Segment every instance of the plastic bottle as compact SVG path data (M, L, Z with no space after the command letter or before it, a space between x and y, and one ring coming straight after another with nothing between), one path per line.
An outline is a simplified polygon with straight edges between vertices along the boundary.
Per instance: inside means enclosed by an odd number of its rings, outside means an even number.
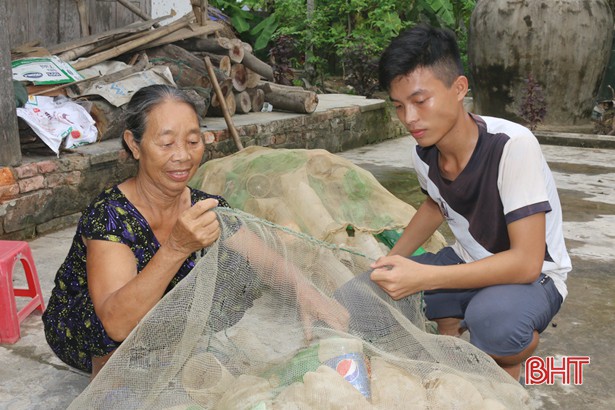
M366 357L363 352L363 345L361 340L348 338L328 338L320 341L318 352L318 357L320 362L327 365L335 370L347 381L351 384L368 399L371 399L370 378Z

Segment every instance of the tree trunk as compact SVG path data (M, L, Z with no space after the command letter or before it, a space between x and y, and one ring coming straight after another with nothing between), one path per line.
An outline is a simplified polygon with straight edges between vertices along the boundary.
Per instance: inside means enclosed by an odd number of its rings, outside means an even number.
M257 87L260 82L262 81L262 76L257 73L246 67L246 88L253 88Z
M520 111L523 96L527 89L526 80L531 76L542 88L546 104L546 115L543 124L568 125L588 123L593 106L593 100L596 95L608 60L613 30L613 17L606 0L587 1L583 0L528 1L492 0L477 2L471 18L468 49L475 111L479 114L501 117L521 122Z
M265 101L265 94L263 90L256 88L249 88L245 91L249 94L251 101L251 110L254 112L261 112Z
M203 58L206 56L210 58L211 62L222 72L229 77L231 74L231 69L232 65L229 55L222 55L206 52L194 52L193 54L199 56L197 57Z
M103 99L93 99L90 113L94 120L95 120L98 131L98 141L100 141L115 138L122 138L123 127L122 116L123 112L122 109L114 106Z
M243 64L238 63L232 65L231 69L231 73L230 77L231 77L234 90L238 92L242 92L246 89L247 77L247 73L245 68Z
M172 44L147 50L147 54L152 64L165 65L169 67L178 86L183 87L199 86L205 88L211 88L211 81L203 60L200 59L191 53L181 47ZM225 91L225 96L230 91L228 87L232 87L229 77L224 74L221 70L215 69L214 71L217 79L221 86Z
M214 97L208 111L209 116L219 117L223 117L224 113L223 108L216 96ZM232 92L225 97L226 106L229 116L233 116L237 112L237 108L235 98Z
M0 166L12 166L20 164L22 160L19 135L17 124L16 107L14 95L14 88L12 82L12 68L10 58L10 53L9 34L6 29L2 29L0 36L0 97L0 130ZM8 27L7 15L8 15L6 2L2 1L0 5L0 26L4 28Z
M285 86L268 82L261 82L257 88L264 90L265 96L265 101L270 103L276 109L300 113L311 113L316 110L318 103L318 97L316 93L312 91L307 91L300 87L289 86Z
M244 57L244 50L239 40L235 41L221 37L219 38L194 38L179 42L176 44L190 51L202 51L229 56L232 62L237 63L241 63Z
M272 67L268 64L259 59L251 53L245 53L242 63L244 66L257 73L265 79L269 81L273 81L274 77Z
M244 92L234 93L234 97L236 105L236 112L242 114L250 112L252 107L251 102L251 98L247 91L242 91Z

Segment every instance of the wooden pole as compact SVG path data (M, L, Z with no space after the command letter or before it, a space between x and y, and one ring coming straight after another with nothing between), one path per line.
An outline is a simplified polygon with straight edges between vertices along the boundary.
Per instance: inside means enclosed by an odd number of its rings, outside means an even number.
M193 17L191 13L162 28L154 30L138 39L121 44L113 48L74 63L71 65L77 70L81 70L118 56L124 53L135 49L188 25Z
M89 36L90 34L89 24L88 11L86 0L76 0L79 15L81 32L81 37Z
M229 114L226 104L226 100L221 90L216 77L213 66L209 57L206 56L204 59L206 67L212 83L215 92L220 104L225 121L233 139L238 149L242 151L243 147L240 138L236 129Z
M0 166L12 166L19 165L22 160L20 141L17 122L16 108L12 78L12 72L10 47L8 30L2 29L0 32L0 133ZM8 18L7 1L0 1L0 27L4 28L9 27Z
M200 17L201 25L205 25L208 19L208 11L207 13L208 5L208 0L200 0L200 9L201 15Z
M129 1L127 0L115 0L119 3L124 6L129 10L139 17L146 21L151 19L152 18L143 12L137 7ZM159 24L155 23L154 26L155 28L159 27Z

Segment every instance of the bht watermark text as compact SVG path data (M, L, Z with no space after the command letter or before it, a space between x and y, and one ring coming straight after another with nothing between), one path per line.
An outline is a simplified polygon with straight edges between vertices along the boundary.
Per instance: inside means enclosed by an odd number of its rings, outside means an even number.
M574 385L583 385L583 366L590 364L590 356L564 356L557 359L550 355L544 359L536 356L532 356L525 361L525 385L538 385L542 384L553 385L555 381L555 376L559 376L563 385L571 385L571 380Z

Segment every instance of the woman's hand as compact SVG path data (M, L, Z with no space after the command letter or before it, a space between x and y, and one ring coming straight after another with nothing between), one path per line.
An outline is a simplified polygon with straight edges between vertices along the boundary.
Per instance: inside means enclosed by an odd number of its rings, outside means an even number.
M220 234L220 226L216 214L211 210L218 206L218 200L211 198L198 202L190 208L183 212L178 218L167 241L167 245L183 255L189 255L194 252L209 246L219 238Z

